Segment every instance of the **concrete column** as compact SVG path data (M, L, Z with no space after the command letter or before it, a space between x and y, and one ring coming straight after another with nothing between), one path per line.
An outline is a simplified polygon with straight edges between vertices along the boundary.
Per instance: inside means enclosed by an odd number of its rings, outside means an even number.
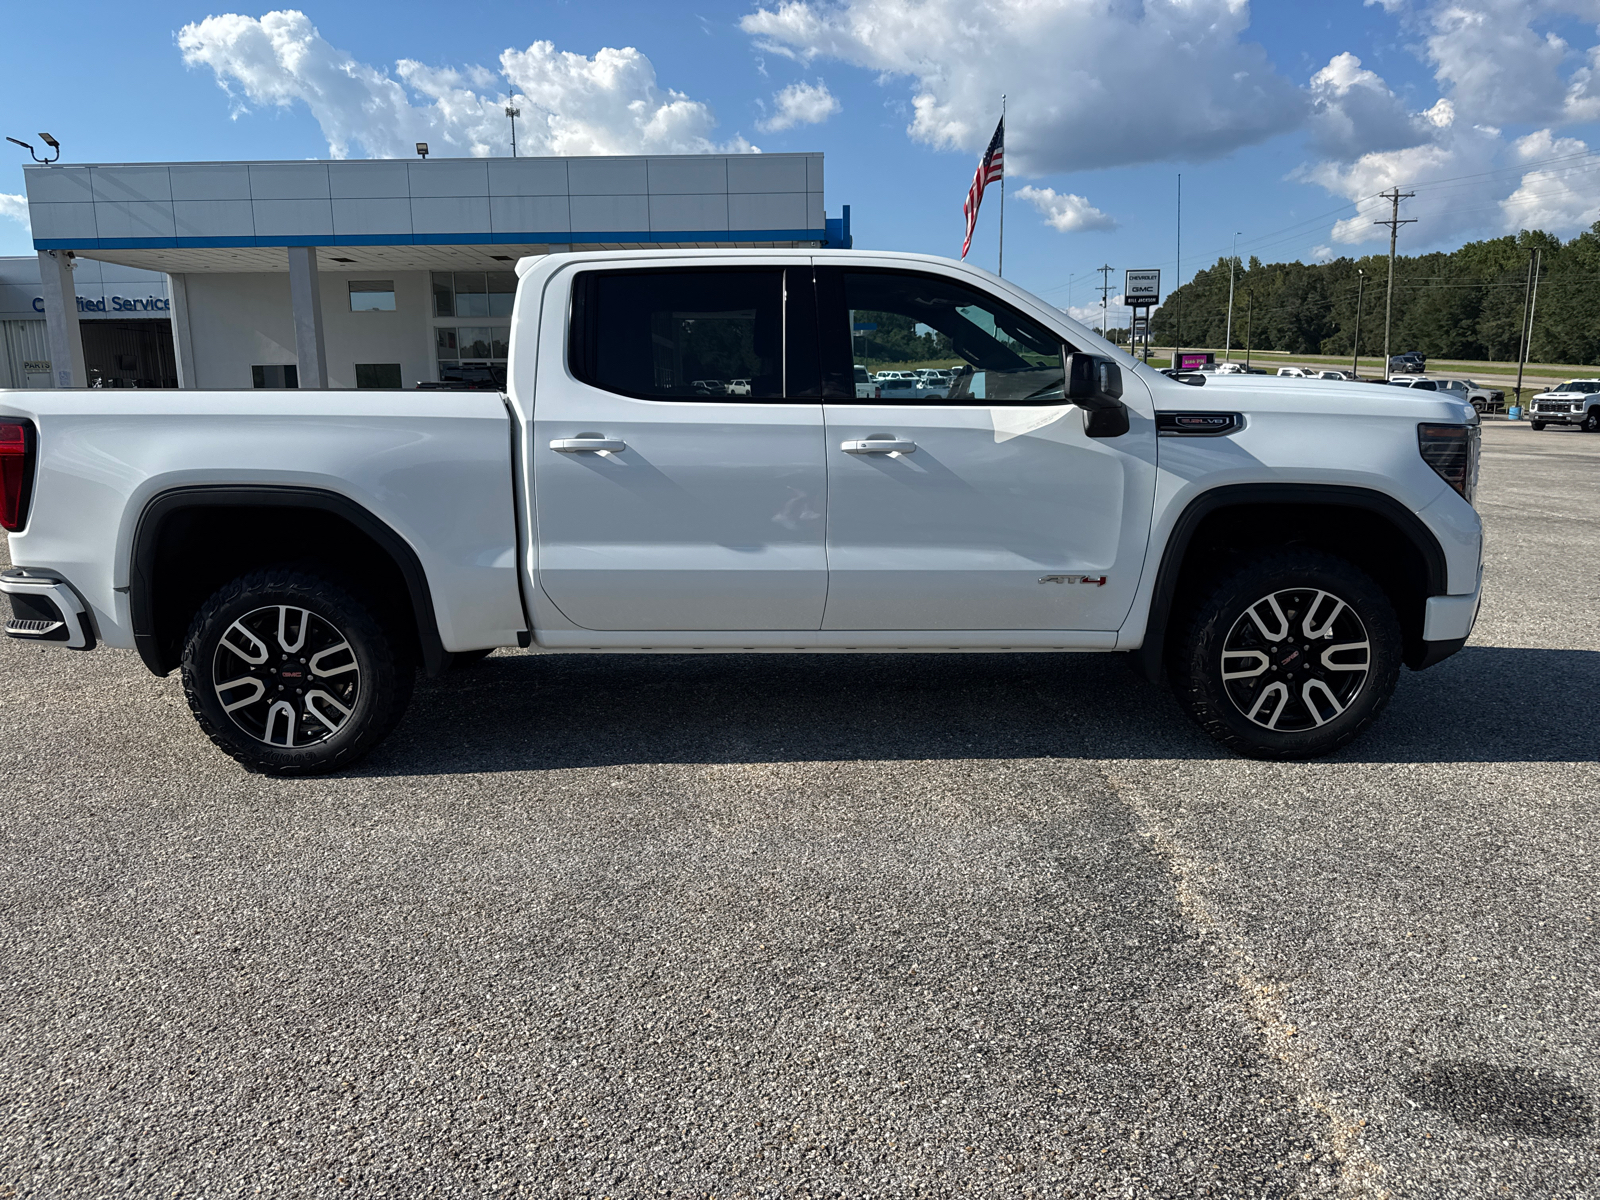
M166 277L169 297L170 319L180 389L194 389L199 387L196 372L187 291L187 275L182 273L168 273Z
M316 247L289 247L288 255L292 307L298 365L298 387L303 388L329 388L326 351L317 264Z
M71 262L68 251L39 251L38 255L54 386L61 388L88 387L88 380L79 325L79 316Z

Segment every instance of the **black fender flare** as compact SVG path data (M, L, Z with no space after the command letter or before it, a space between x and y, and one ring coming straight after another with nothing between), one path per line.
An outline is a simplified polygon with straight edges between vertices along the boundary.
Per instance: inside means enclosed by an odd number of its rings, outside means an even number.
M292 486L258 485L203 485L176 488L159 493L147 502L136 523L131 549L129 591L130 618L136 649L148 669L158 676L165 676L178 664L167 661L155 633L154 567L161 526L171 514L190 507L288 507L317 509L340 517L371 538L393 560L404 579L414 615L423 668L430 677L447 671L454 656L443 648L427 576L417 555L409 543L382 520L351 498L323 489Z
M1176 521L1162 553L1151 600L1143 643L1139 649L1132 651L1141 672L1154 683L1163 677L1167 633L1182 566L1191 541L1205 518L1224 508L1261 504L1337 506L1365 510L1389 520L1417 550L1425 567L1428 596L1448 594L1448 562L1439 541L1416 514L1392 497L1372 489L1334 484L1255 483L1218 486L1192 499Z

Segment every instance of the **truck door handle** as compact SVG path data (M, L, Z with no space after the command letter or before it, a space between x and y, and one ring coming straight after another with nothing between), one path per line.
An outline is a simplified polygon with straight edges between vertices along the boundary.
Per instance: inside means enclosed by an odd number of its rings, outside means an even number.
M846 453L857 454L872 454L877 453L902 454L914 452L917 448L916 442L909 440L882 438L859 440L848 440L841 443L840 449Z
M620 452L626 449L624 440L599 437L578 437L580 438L556 439L552 440L549 445L552 450L565 453L596 452Z

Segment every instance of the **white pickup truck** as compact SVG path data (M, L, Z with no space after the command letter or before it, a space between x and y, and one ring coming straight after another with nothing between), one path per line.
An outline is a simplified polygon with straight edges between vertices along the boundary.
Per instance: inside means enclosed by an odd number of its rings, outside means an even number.
M1185 708L1217 740L1245 755L1287 759L1326 753L1354 739L1385 706L1402 664L1421 670L1460 648L1474 624L1481 586L1481 524L1473 506L1480 429L1471 406L1436 394L1322 381L1163 377L1035 297L988 273L935 257L867 252L683 251L554 254L520 262L506 395L464 391L0 391L0 521L10 533L9 636L74 649L133 648L157 676L179 669L195 718L220 748L254 770L285 775L339 769L371 750L403 715L417 669L437 675L503 646L558 652L1128 652L1151 679L1170 677ZM945 335L963 363L943 397L862 398L856 388L851 329L898 316ZM748 395L708 395L694 380L749 379Z

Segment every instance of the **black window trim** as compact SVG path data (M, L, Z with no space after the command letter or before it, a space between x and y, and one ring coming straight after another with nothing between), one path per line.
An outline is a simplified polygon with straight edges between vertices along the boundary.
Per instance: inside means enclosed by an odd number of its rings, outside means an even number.
M722 264L679 264L642 267L616 267L596 264L579 267L574 272L568 290L568 311L565 323L564 369L572 382L609 394L646 402L671 405L698 404L726 406L818 405L823 402L815 397L793 398L788 395L788 321L787 272L797 268L811 270L810 263L774 263ZM772 272L778 275L780 290L780 375L786 395L770 398L743 396L667 396L629 391L602 385L586 378L574 367L573 356L581 305L587 305L586 281L601 276L679 274L701 272L737 273ZM588 340L587 317L585 313L584 339Z

